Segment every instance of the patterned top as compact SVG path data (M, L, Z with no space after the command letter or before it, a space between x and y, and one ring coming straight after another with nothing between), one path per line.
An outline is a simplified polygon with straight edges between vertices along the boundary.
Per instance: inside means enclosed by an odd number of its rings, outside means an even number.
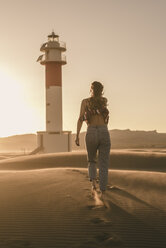
M102 116L105 124L108 124L109 118L109 111L107 107L107 99L103 97L99 99L96 99L92 97L85 99L82 101L81 108L80 117L80 121L86 121L89 125L92 117L92 116L97 115L98 115Z

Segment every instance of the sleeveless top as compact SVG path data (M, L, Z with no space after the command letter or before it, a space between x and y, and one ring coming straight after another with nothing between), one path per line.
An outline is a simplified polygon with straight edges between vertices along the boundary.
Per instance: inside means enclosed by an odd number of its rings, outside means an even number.
M95 104L95 100L91 97L87 99L86 100L86 104L84 114L83 116L80 116L80 120L85 121L86 121L88 125L89 124L92 116L95 115L101 115L103 117L105 125L106 124L108 124L109 118L109 111L107 107L107 99L103 97L102 97L98 103L97 100ZM103 105L102 103L103 101Z

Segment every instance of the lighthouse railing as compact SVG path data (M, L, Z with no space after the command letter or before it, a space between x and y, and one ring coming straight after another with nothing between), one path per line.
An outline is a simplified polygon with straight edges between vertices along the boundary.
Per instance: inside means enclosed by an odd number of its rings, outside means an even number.
M40 60L41 64L43 62L50 62L48 61L53 62L55 62L53 61L61 63L66 64L66 55L62 54L61 53L61 58L57 59L52 59L54 60L50 59L47 59L49 58L45 55L47 54L43 54L42 56L41 54ZM39 62L39 57L38 60Z

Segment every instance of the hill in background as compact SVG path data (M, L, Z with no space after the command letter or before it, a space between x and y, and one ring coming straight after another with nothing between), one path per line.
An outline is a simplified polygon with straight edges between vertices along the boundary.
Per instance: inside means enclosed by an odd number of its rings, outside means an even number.
M111 142L113 150L114 149L137 148L166 148L166 133L157 133L157 131L156 130L152 131L132 131L128 129L127 130L123 130L113 129L115 130L110 130ZM73 148L74 150L81 149L85 149L85 134L87 133L83 132L85 133L81 133L80 138L80 147L76 147L74 143L75 135L73 135Z
M22 152L24 153L29 152L33 150L37 147L37 135L35 134L25 134L21 135L18 135L1 138L0 139L0 150L1 154L3 152Z
M166 148L166 133L158 133L156 130L152 131L132 131L128 129L126 130L121 130L115 129L110 131L112 147L113 149L138 148ZM29 152L33 150L37 147L37 141L36 134L22 134L24 135L19 135L11 136L3 138L0 138L0 152L17 152L21 152L25 153ZM72 149L75 150L84 150L85 148L85 132L80 133L80 147L77 147L74 142L75 138L75 134L72 134Z

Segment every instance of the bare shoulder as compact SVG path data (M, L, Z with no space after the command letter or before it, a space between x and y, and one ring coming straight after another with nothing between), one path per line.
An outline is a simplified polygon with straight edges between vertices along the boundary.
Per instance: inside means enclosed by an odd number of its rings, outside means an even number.
M90 100L90 97L88 98L82 99L86 102Z

